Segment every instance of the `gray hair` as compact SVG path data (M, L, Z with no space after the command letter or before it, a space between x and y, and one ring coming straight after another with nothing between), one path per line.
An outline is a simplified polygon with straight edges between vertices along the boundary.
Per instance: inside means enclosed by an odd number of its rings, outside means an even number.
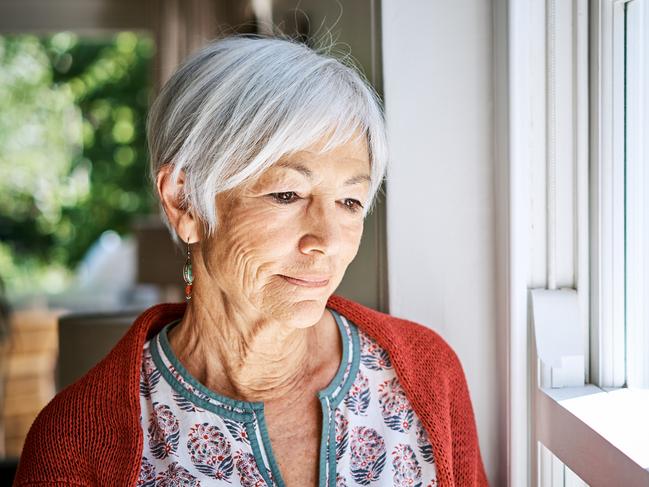
M185 173L183 203L206 224L210 235L217 228L216 195L255 178L285 155L308 148L324 138L323 152L346 142L356 133L367 138L371 168L370 173L371 180L368 201L364 202L363 217L367 216L373 206L387 167L388 151L382 107L379 97L360 72L351 65L293 40L252 35L238 35L213 41L195 53L181 65L166 83L151 108L147 122L147 133L153 182L163 164L173 164L172 178L176 179L182 169ZM163 218L177 244L177 237L163 212Z

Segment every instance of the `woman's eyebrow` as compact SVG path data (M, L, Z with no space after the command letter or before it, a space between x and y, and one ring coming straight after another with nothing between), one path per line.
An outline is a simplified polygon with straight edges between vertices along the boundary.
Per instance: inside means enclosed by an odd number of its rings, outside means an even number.
M277 163L277 167L282 167L295 170L299 172L307 178L307 179L312 180L313 178L313 173L310 169L303 165L299 163L293 163L285 161L281 161ZM370 176L366 174L359 174L348 179L344 182L344 186L357 184L363 182L371 182Z
M293 163L285 161L281 161L276 164L279 168L280 167L292 169L299 172L304 175L307 179L311 180L313 177L313 173L310 169L303 165L299 163Z
M357 184L362 182L366 182L370 183L371 179L369 175L363 174L359 174L345 181L344 185L352 185Z

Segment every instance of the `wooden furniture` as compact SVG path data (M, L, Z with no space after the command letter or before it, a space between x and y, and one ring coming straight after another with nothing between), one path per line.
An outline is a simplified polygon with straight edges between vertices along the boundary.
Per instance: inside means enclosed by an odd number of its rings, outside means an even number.
M40 309L15 311L10 316L11 333L7 349L6 362L4 366L4 398L2 410L2 420L5 435L4 442L6 457L16 457L20 455L26 434L39 411L48 403L55 394L54 379L56 362L58 354L58 338L57 325L58 317L65 311Z

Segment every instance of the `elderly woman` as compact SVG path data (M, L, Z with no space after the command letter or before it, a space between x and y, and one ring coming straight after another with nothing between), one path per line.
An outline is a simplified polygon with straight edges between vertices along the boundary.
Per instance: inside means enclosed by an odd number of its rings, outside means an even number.
M455 353L435 332L421 325L378 312L333 294L358 250L364 223L385 173L387 154L383 117L377 96L355 69L294 41L252 36L238 36L215 41L190 58L168 81L151 110L148 134L153 175L167 225L188 256L184 268L178 270L186 282L186 303L158 305L144 312L106 358L74 384L59 393L39 415L28 434L15 485L47 484L128 486L461 486L486 485L472 408L462 368Z

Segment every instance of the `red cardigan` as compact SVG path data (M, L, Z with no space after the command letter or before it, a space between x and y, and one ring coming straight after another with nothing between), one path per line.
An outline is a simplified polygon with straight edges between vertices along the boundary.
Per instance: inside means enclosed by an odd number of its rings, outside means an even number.
M78 381L61 391L39 414L30 429L21 455L14 486L53 484L85 486L134 486L139 476L143 439L140 423L139 382L143 344L167 323L184 315L185 304L161 304L144 311L110 353ZM480 453L473 410L463 370L456 354L437 333L424 326L379 312L337 295L332 295L326 305L349 319L388 351L398 377L411 404L429 435L434 451L439 487L488 486Z

